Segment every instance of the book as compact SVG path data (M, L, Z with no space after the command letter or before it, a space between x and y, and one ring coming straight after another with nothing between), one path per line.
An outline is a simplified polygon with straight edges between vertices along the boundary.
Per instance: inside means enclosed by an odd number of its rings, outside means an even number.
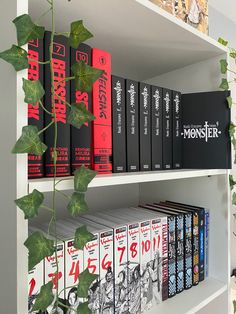
M228 105L227 98L231 93L228 91L218 91L214 92L195 93L182 95L182 117L183 125L182 129L183 145L183 168L190 169L231 169L231 142L228 130L231 122L230 109ZM212 156L217 156L217 158L212 158Z
M182 124L182 108L181 97L181 93L176 91L173 91L173 119L173 165L173 169L178 169L182 168L182 138L181 134Z
M163 168L162 161L162 121L163 107L163 103L162 88L156 86L152 86L151 89L151 150L152 170L160 170Z
M65 82L65 78L70 76L70 53L68 43L68 39L65 37L60 35L54 37L53 50L53 66L54 78L55 94L53 98L53 104L52 102L51 83L50 66L49 64L45 65L45 106L47 110L56 114L57 128L57 140L56 155L54 151L54 142L55 130L53 126L49 127L45 132L45 143L48 148L45 154L45 173L46 177L54 177L54 158L56 158L56 176L67 176L71 174L70 159L70 126L67 122L68 108L65 101L70 102L70 81ZM51 32L46 31L45 34L44 40L45 60L48 60L50 55L49 50L51 39ZM47 114L45 116L45 126L52 122L54 118Z
M139 138L140 160L140 171L150 171L151 169L151 86L145 83L139 83Z
M79 129L71 125L71 168L72 174L74 174L75 170L82 165L88 168L91 168L92 159L91 152L91 123L86 123ZM83 43L79 45L78 49L70 48L70 62L71 66L76 63L82 61L91 66L91 47L88 45ZM92 96L90 92L83 92L76 90L75 86L75 82L73 79L71 82L71 103L81 103L85 104L86 108L91 112L92 108Z
M113 169L113 173L126 172L127 168L126 157L126 111L125 88L125 79L114 75L112 77L112 137Z
M103 75L94 83L93 88L92 96L93 102L92 106L93 108L93 113L96 118L92 123L92 131L93 153L93 169L99 173L103 173L104 174L112 172L112 134L111 101L111 55L107 52L93 47L92 52L92 66L99 69L104 70Z
M210 222L210 212L209 210L205 210L205 250L204 254L205 258L205 278L208 278L209 276L209 240Z
M162 136L163 142L163 169L168 170L168 169L172 169L172 160L173 140L172 133L173 129L172 116L172 91L164 88L163 91L163 138Z
M126 121L127 143L127 172L134 172L139 171L139 116L139 112L138 93L139 89L138 88L138 82L126 79Z
M39 64L38 61L43 63L44 59L44 43L43 39L37 39L31 40L28 44L28 56L29 58L28 79L33 81L38 80L41 82L42 86L44 86L44 68L43 64ZM44 163L43 156L37 156L32 154L28 154L28 178L30 179L35 178L39 178L44 176ZM39 103L36 105L28 104L28 124L30 125L37 126L39 130L43 129L44 123L44 112L42 108ZM41 141L45 140L42 132L40 136Z

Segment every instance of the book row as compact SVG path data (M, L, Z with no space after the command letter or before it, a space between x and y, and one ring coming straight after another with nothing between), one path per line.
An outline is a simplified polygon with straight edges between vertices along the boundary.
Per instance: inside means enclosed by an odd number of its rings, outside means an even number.
M108 52L82 44L76 49L68 48L67 39L63 36L55 36L53 47L54 84L55 88L54 99L55 109L52 103L50 64L41 65L38 61L48 60L51 32L46 32L43 40L36 40L29 43L29 60L28 79L33 80L40 80L44 86L45 91L44 104L48 112L56 111L57 123L57 153L56 176L68 176L74 173L75 169L83 165L93 169L99 173L144 171L168 169L231 168L231 148L229 135L227 131L230 123L230 111L227 105L226 92L218 92L183 94L179 92L111 75L111 56ZM40 136L48 147L44 156L28 155L28 172L29 178L50 177L54 176L53 150L54 142L54 128L50 127ZM66 77L73 76L70 69L73 64L80 61L99 69L104 70L104 74L95 82L91 93L83 92L76 90L74 80L65 80ZM70 109L67 103L82 103L92 112L96 119L78 129L66 123ZM28 123L41 129L50 124L53 118L50 114L44 112L40 103L36 106L28 104ZM212 154L218 158L212 159Z
M149 309L153 306L174 296L204 280L208 275L209 227L209 211L204 208L166 201L166 202L142 205L136 208L126 208L114 210L105 210L84 215L80 218L60 220L56 223L60 240L57 246L57 256L59 268L57 273L55 256L46 257L44 261L37 265L29 274L29 311L33 305L42 284L52 281L54 289L58 286L61 301L72 311L76 311L80 303L87 301L90 309L94 314L103 313L142 313ZM77 287L80 275L85 269L98 276L90 286L87 299L78 298ZM93 234L94 238L84 246L83 250L75 249L73 245L75 230L85 224L89 232ZM48 233L48 224L30 228L30 232L40 230ZM47 314L54 313L55 301L47 309Z

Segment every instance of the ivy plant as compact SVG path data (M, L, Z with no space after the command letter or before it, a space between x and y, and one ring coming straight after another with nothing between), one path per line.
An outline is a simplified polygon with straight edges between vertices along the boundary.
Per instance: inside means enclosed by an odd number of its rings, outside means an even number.
M49 223L49 234L46 235L40 231L36 231L27 238L24 244L28 250L28 265L30 270L43 260L46 257L55 254L57 269L56 275L59 271L56 248L58 243L58 234L52 231L56 230L57 214L56 198L58 193L65 194L56 188L59 181L56 177L57 151L57 123L54 97L52 97L52 108L51 112L45 109L45 105L42 101L45 91L40 81L34 81L23 78L22 86L25 96L24 102L33 106L41 106L46 113L52 116L53 120L41 130L32 125L27 125L23 127L21 135L12 149L12 153L17 154L23 154L28 153L38 155L43 155L48 148L41 140L40 134L53 125L54 127L54 136L53 157L54 170L52 200L52 207L49 207L44 204L44 194L35 189L33 192L27 195L22 195L19 199L15 200L16 205L24 214L25 219L31 219L37 216L39 211L43 208L49 211L51 215ZM44 39L45 28L33 21L27 13L17 17L13 20L16 30L17 44L13 44L10 48L0 53L0 58L11 64L17 72L29 68L29 58L27 52L22 46L35 39ZM74 179L74 191L71 196L65 196L69 198L67 210L73 217L77 215L88 211L88 207L85 199L85 194L89 184L96 175L95 171L82 167L75 172ZM82 91L91 91L93 84L104 72L90 66L81 61L72 66L73 77L63 79L63 81L75 80L76 89ZM60 301L60 295L63 291L58 292L58 286L56 289L56 294L53 294L53 284L50 282L42 286L34 304L32 311L44 311L54 302L55 312L60 312L60 308L67 310L68 307ZM66 122L78 128L96 118L86 109L85 103L78 103L72 104L65 102L71 111ZM79 44L94 36L85 26L82 20L78 20L71 23L69 32L65 33L68 38L68 45L74 48L78 48ZM52 48L54 36L60 34L55 31L55 23L54 12L55 0L47 0L49 7L48 11L41 16L51 13L52 27L52 31L50 47L50 55L49 59L38 63L50 64L51 84L52 96L58 96L54 87L53 81L54 75L52 57ZM97 278L97 275L91 273L86 269L79 277L79 283L77 286L78 296L82 298L87 297L90 284ZM76 230L74 240L75 247L79 249L83 249L84 245L94 237L88 231L85 225ZM91 313L87 301L80 304L78 308L75 312L81 314Z

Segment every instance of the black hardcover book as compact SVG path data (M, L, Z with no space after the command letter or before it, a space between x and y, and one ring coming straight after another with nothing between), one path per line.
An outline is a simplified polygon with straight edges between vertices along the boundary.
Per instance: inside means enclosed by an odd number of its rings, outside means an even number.
M229 91L217 91L215 92L209 92L189 94L182 95L182 113L183 127L182 131L183 141L183 167L190 169L231 169L231 143L229 134L230 116L230 110L226 99L229 95Z
M182 139L181 132L182 126L181 128L182 122L182 110L181 97L181 93L176 91L172 91L173 107L173 156L173 169L178 169L182 168Z
M87 123L79 129L75 128L76 127L71 126L71 169L73 175L75 171L78 167L84 166L91 169L91 123ZM76 63L82 61L91 66L91 47L88 45L83 43L79 45L78 49L70 48L70 62L71 66ZM75 82L73 79L71 82L71 103L84 103L87 109L91 112L92 108L91 93L86 92L82 92L78 90L76 92L75 86Z
M139 171L139 112L138 95L139 91L138 86L138 82L130 80L126 80L126 122L127 146L127 171L132 172Z
M125 79L120 77L114 76L113 74L112 79L112 132L113 136L112 141L113 149L112 147L113 157L113 172L116 173L122 172L126 172L127 167L126 162L126 120L125 87Z
M151 89L151 122L151 150L152 170L160 170L163 168L162 161L162 119L163 105L162 92L162 88L154 86L152 86Z
M64 101L70 102L70 82L65 82L64 79L70 76L70 50L68 44L68 40L65 36L54 36L53 51L54 87L55 85L54 107L52 103L50 64L45 65L45 105L47 110L51 111L55 110L57 122L57 138L56 159L57 157L56 166L56 176L67 176L71 174L70 167L70 126L67 122L68 107ZM45 154L45 170L46 176L50 177L54 176L54 153L53 149L54 145L54 127L52 126L45 131L45 143L48 147L48 148ZM45 60L49 60L49 49L51 38L51 32L45 31ZM48 125L53 119L50 115L45 115L45 125Z
M44 62L44 46L43 48L44 43L43 39L36 39L28 42L28 54L29 58L28 79L31 80L39 80L44 87L44 65L37 62ZM28 154L28 176L31 180L31 178L38 178L44 176L44 167L43 156L37 156L32 154ZM36 126L40 131L44 125L44 112L42 108L39 104L36 105L28 104L28 124ZM45 140L42 132L39 138L43 141Z
M163 169L172 169L172 156L173 142L172 133L173 129L172 116L172 91L168 89L163 89Z
M150 171L151 169L151 114L151 86L147 84L143 83L139 83L139 130L140 152L140 171Z

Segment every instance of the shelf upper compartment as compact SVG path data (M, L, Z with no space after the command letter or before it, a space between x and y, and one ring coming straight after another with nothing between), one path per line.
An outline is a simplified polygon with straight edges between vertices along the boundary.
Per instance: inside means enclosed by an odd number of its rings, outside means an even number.
M226 52L225 48L209 37L201 33L185 23L166 12L148 0L101 0L97 1L91 0L79 0L68 2L68 0L56 1L56 22L58 31L69 31L70 23L75 20L83 19L86 26L91 30L95 37L87 43L89 43L111 52L113 63L113 73L138 80L145 80L170 71L217 56ZM46 11L47 1L29 1L29 12L36 20L40 13ZM41 21L50 29L50 15Z
M208 176L223 175L227 175L227 170L214 170L178 170L147 172L125 173L121 174L99 175L93 180L89 186L89 188L99 187L120 185L129 184L144 183L158 181L162 181L179 179L194 178ZM43 178L41 179L35 179L29 180L28 187L29 194L34 190L32 189L37 189L42 192L51 192L53 189L53 179L49 178ZM58 189L63 190L69 190L74 188L74 184L73 177L66 177L64 178L58 178L58 181L62 179L64 180L57 184Z

